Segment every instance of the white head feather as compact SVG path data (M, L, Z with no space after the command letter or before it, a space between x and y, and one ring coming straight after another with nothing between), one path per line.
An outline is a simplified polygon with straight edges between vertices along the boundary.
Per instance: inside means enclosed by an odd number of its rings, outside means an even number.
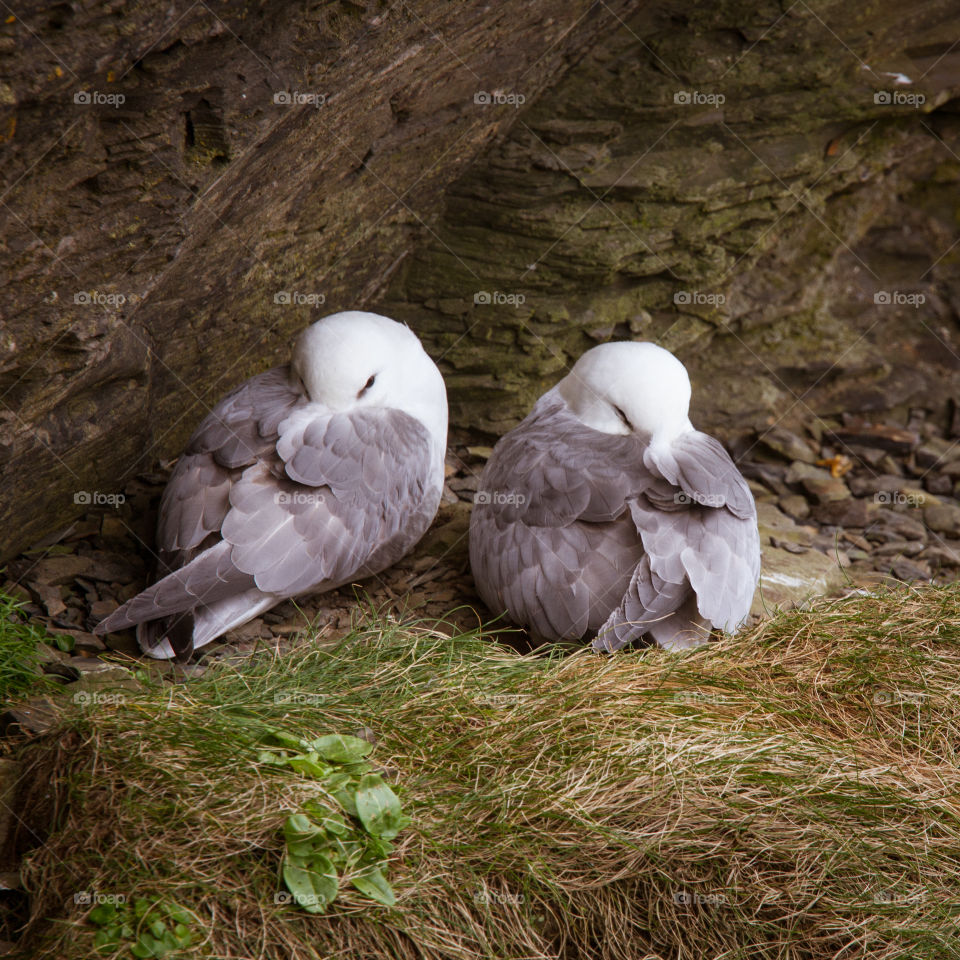
M417 336L406 326L381 315L359 311L345 311L325 317L304 330L294 346L291 364L291 377L301 385L311 402L338 413L366 407L398 409L419 420L428 430L436 448L445 452L447 429L447 403L444 382L439 370L424 350Z
M667 350L648 342L621 341L602 344L589 350L579 358L570 373L555 387L572 412L586 425L605 433L626 435L632 432L653 444L670 443L679 435L693 429L688 417L691 392L689 377L683 364Z

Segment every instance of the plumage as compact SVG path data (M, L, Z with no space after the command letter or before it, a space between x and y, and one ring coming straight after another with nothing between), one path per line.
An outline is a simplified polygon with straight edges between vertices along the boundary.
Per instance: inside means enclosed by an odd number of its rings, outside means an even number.
M290 364L253 377L222 400L201 423L176 466L162 497L158 527L158 580L96 626L97 634L135 626L142 649L154 657L183 657L235 626L239 626L287 597L330 589L377 573L396 562L420 539L436 513L442 488L447 416L443 379L413 333L394 321L372 314L349 311L320 320L300 336Z
M671 354L651 344L611 343L587 352L563 381L540 398L527 418L497 443L482 475L470 525L470 560L479 593L494 614L505 614L543 640L578 639L593 633L594 648L612 651L645 636L670 649L684 648L705 642L710 626L734 632L748 615L759 574L760 554L755 505L748 486L720 442L692 428L688 418L690 387L685 369Z

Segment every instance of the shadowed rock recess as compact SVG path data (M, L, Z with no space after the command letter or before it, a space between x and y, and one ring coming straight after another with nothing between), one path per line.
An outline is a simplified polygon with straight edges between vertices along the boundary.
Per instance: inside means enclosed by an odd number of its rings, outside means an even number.
M0 150L3 311L0 372L0 552L8 557L87 509L74 503L78 490L106 495L178 448L206 409L231 386L284 356L290 333L333 309L365 305L408 321L447 375L454 431L495 435L513 424L584 348L611 337L651 338L676 351L692 370L696 425L718 432L743 457L754 457L759 435L776 426L833 438L849 417L906 424L921 410L948 445L957 434L953 398L960 398L960 361L956 356L960 203L960 50L956 4L830 3L559 3L245 4L228 0L214 9L203 4L56 6L0 24Z
M537 0L503 9L480 2L324 3L305 2L127 3L104 0L90 5L34 3L32 12L0 17L0 478L0 555L11 556L85 510L81 500L111 495L161 457L175 455L199 419L227 389L287 356L290 335L328 312L368 304L416 244L432 233L446 188L487 143L515 120L515 110L483 109L474 96L497 83L520 85L531 99L620 16L627 4L615 1L596 11L587 0Z

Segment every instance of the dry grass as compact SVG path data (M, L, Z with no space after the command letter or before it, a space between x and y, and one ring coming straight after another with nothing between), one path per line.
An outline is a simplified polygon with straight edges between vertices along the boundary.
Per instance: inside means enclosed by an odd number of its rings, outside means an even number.
M522 657L475 635L446 636L426 627L380 622L359 629L333 651L305 645L285 660L256 663L176 687L149 686L122 704L89 709L28 753L38 771L50 771L62 816L48 844L30 855L24 877L34 897L30 942L37 956L88 960L95 930L72 895L79 890L177 902L196 915L194 944L183 956L238 958L708 958L955 958L960 910L960 610L956 588L927 588L833 602L781 616L752 632L682 656L651 649L603 659L585 650L568 656ZM371 759L388 770L413 824L400 835L389 871L399 902L388 910L347 889L323 917L276 905L283 817L318 790L314 781L257 764L255 741L265 723L310 736L372 727L379 741ZM283 701L294 690L323 696L313 703Z

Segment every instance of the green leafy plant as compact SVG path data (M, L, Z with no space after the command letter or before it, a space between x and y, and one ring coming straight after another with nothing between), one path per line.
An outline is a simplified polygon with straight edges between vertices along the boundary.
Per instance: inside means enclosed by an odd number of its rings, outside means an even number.
M289 816L284 824L285 850L282 869L284 882L295 903L310 913L323 913L339 892L342 875L363 895L386 906L394 906L395 895L385 875L386 861L392 852L391 840L412 821L402 813L399 798L366 759L373 745L357 737L334 734L308 741L271 727L265 748L258 755L260 763L288 767L318 781L322 795L305 803L300 811Z
M172 958L191 944L192 934L189 925L195 918L187 910L175 904L138 898L132 903L101 903L87 915L90 921L100 927L94 939L95 948L104 953L116 952L125 942L134 941L130 947L130 954L138 960L153 958Z

